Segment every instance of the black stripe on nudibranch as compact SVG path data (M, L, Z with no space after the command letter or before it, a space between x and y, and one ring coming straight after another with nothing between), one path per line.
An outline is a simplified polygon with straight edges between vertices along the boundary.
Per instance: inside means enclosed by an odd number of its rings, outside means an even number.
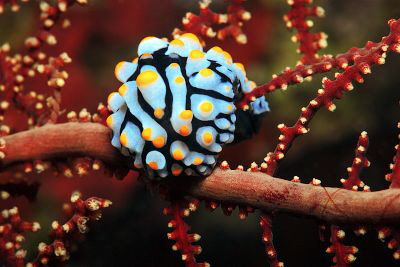
M236 119L234 101L237 95L251 91L255 86L247 80L243 64L233 63L230 54L218 47L214 47L204 53L197 36L187 33L170 42L154 37L148 37L142 40L138 48L138 57L131 62L120 62L115 69L115 75L123 84L118 91L110 94L108 101L110 109L114 112L107 120L107 124L113 131L112 144L133 160L135 168L143 170L148 178L159 178L171 175L209 175L216 163L216 159L224 144L233 142L235 137ZM267 104L264 98L253 109L260 113L265 112Z

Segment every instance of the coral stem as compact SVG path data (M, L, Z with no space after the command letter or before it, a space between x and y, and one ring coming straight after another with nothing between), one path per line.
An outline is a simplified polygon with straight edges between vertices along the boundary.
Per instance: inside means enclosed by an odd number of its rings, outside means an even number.
M327 46L326 39L327 38L326 34L322 32L318 33L310 33L310 29L314 26L312 20L306 19L311 16L320 17L324 17L324 10L320 7L313 7L307 6L312 3L312 0L289 0L286 2L291 6L291 10L284 15L284 20L288 29L295 29L299 32L292 37L292 41L299 42L300 46L298 52L304 54L300 61L301 64L310 64L314 63L319 62L320 59L317 53L320 49Z
M397 144L395 147L396 151L396 155L395 155L393 160L393 164L390 165L390 169L393 171L391 173L386 175L386 180L391 181L391 188L400 188L400 144ZM400 121L397 125L398 128L400 128Z
M277 256L276 250L273 244L272 222L272 216L265 214L264 214L260 216L260 225L263 231L262 238L263 243L265 244L266 252L270 266L271 267L283 267L283 263L278 261Z
M348 168L349 175L347 179L341 179L342 184L344 189L357 191L360 186L365 191L369 191L369 187L364 185L360 177L360 174L364 167L368 167L370 164L366 156L367 151L369 143L369 139L367 134L364 130L360 135L355 151L355 155L352 166ZM327 252L335 254L334 258L335 267L347 267L352 262L357 258L353 255L358 251L358 248L354 246L348 246L343 243L343 239L345 238L345 232L337 225L331 225L330 229L331 235L331 243L332 245L328 247ZM361 228L365 229L364 227Z
M217 168L210 176L190 185L190 179L179 180L179 184L176 185L189 195L205 199L211 199L223 202L258 208L267 211L280 211L317 218L333 223L387 224L397 222L400 218L400 189L393 188L374 192L356 192L349 190L317 186L292 182L272 177L261 172L247 172ZM11 167L9 165L37 159L61 159L75 155L88 155L115 166L126 166L123 157L110 144L110 130L101 124L91 123L66 123L64 124L50 125L7 136L2 139L0 149L4 154L1 164L2 168Z
M362 48L351 48L345 54L340 54L335 57L329 55L323 56L315 63L307 65L298 65L293 70L287 69L279 75L273 75L273 79L265 84L258 87L249 93L244 95L244 97L236 103L237 107L242 109L249 105L252 100L253 99L269 93L281 88L281 89L285 90L289 85L296 84L303 82L304 78L320 73L328 72L334 68L348 70L350 65L353 69L357 67L362 68L359 61L367 61L368 65L379 64L383 64L385 61L386 51L400 52L400 39L399 35L400 27L400 20L390 20L388 23L391 31L389 35L382 38L381 42L377 43L369 42ZM363 68L364 74L368 73L369 68ZM353 77L354 79L358 77Z
M168 238L177 242L172 246L172 250L179 250L182 255L182 259L185 263L185 267L208 267L211 265L207 263L197 263L195 257L196 254L200 254L202 249L199 245L193 245L192 243L197 241L200 239L200 235L196 234L188 234L188 230L190 230L190 228L186 223L183 218L185 216L189 216L190 213L189 204L186 200L182 199L175 199L171 201L171 208L164 208L164 214L173 216L173 220L169 222L168 226L175 229L174 231L168 234Z
M390 35L381 39L383 40L379 43L368 42L365 48L369 48L369 53L355 56L353 65L346 68L343 73L337 73L334 80L330 80L326 77L322 79L323 88L318 90L316 97L310 101L307 107L303 107L299 118L293 126L288 127L283 124L277 125L281 133L280 140L273 153L269 153L265 159L265 161L268 166L265 172L272 175L278 167L278 163L285 155L297 137L308 132L307 128L314 115L324 106L330 111L334 111L336 107L333 101L343 97L344 92L354 90L352 80L361 83L364 81L362 76L371 73L371 66L375 64L384 64L387 50L390 48L396 52L400 41L400 20L390 20L388 23L390 27L391 31Z

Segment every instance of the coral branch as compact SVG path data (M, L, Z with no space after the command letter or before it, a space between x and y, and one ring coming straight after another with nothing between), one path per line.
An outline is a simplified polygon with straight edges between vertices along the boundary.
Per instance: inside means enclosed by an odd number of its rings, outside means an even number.
M201 198L217 200L223 202L258 208L268 211L278 211L315 217L333 223L348 223L373 224L377 223L386 224L397 222L400 218L400 190L395 188L374 192L356 192L349 190L316 186L305 184L296 183L272 177L261 172L247 172L217 168L210 176L197 182L192 179L183 179L173 186L179 187L189 195ZM8 167L14 163L30 161L36 158L47 159L54 159L77 155L88 155L115 166L127 166L127 162L110 144L110 130L103 125L92 123L67 123L65 124L50 125L4 137L2 150L5 155L1 162L3 168Z
M347 73L355 71L358 68L364 74L368 73L372 64L381 64L385 63L386 51L392 51L400 53L400 37L399 33L400 29L400 20L390 20L388 23L390 27L390 34L382 39L380 43L367 42L363 48L352 48L343 54L340 54L335 57L328 55L322 56L318 62L308 65L298 65L294 70L286 69L282 74L273 76L271 81L254 89L254 90L247 94L239 101L235 104L239 108L244 109L248 108L248 104L256 98L280 88L284 90L290 85L303 82L304 78L320 73L323 73L329 71L333 68L340 69L344 69ZM362 81L362 77L358 75L351 78L355 80ZM351 90L352 86L350 82L347 90Z
M49 125L32 130L17 133L12 135L6 136L0 139L0 155L3 159L0 162L0 168L14 163L38 160L44 160L69 157L74 156L90 156L101 159L107 163L116 166L122 166L127 164L126 159L116 150L114 150L110 144L110 130L106 127L100 124L94 123L64 123L66 124Z
M283 267L284 265L283 263L278 261L277 256L276 250L273 244L272 222L272 216L270 216L265 214L260 216L260 225L263 231L262 238L262 240L265 245L270 267Z
M168 239L176 241L172 248L174 250L179 250L182 255L182 259L187 267L208 267L211 265L207 262L201 263L196 263L195 255L200 254L202 250L201 246L191 244L200 240L200 235L196 234L189 234L187 233L190 228L185 222L182 218L189 216L191 210L189 207L189 203L184 199L175 199L171 201L171 207L164 209L163 213L166 215L170 215L174 218L168 223L168 227L176 229L174 231L168 234Z
M355 157L352 166L347 169L349 173L348 179L341 179L342 184L344 189L357 191L359 187L365 190L363 191L368 191L369 187L365 185L360 176L361 171L366 167L370 167L370 163L366 156L367 149L369 145L369 140L367 132L363 131L360 136L355 150Z
M3 121L6 112L13 104L18 109L24 112L28 118L28 123L29 127L42 125L48 122L55 123L60 112L60 104L61 100L60 91L69 75L66 71L61 69L66 65L72 61L65 52L56 57L48 57L44 51L45 45L57 45L57 38L51 33L52 28L59 23L62 14L66 12L68 8L76 3L81 4L85 4L87 0L59 0L51 4L45 1L41 1L39 5L41 10L40 19L42 22L42 26L35 36L32 36L25 39L25 53L10 55L11 48L8 42L0 47L0 121ZM24 83L29 78L35 77L38 74L45 75L47 79L47 85L52 89L49 94L39 94L33 91L29 92L24 92ZM13 10L18 10L18 4L17 0L10 1ZM69 21L65 19L62 23L63 28L68 27ZM2 10L4 3L9 1L0 0L0 11ZM10 128L6 125L3 126Z
M360 186L365 191L369 191L369 187L364 184L360 178L360 174L364 167L368 167L370 163L366 157L366 154L369 143L369 139L367 134L364 130L360 135L355 151L355 157L352 166L347 169L349 173L348 179L341 179L342 184L344 189L357 191ZM354 246L349 246L344 244L343 241L345 237L345 231L341 229L338 225L331 225L330 229L331 235L331 245L326 249L327 253L334 253L333 261L334 261L336 267L346 267L357 258L353 255L358 252L358 248ZM366 232L360 229L365 229L366 228L361 226L356 232L360 234Z
M385 241L386 238L390 237L389 242L388 240L387 247L396 251L393 254L394 259L399 260L400 260L400 228L398 227L381 227L378 231L378 237L381 241Z
M391 173L386 175L385 179L389 181L391 181L391 188L400 188L400 144L398 144L395 146L396 152L396 154L393 160L393 164L390 165L390 169L393 171ZM400 123L398 123L397 127L400 128Z
M31 232L37 232L40 228L40 224L37 222L30 223L21 219L17 206L13 208L2 210L0 216L0 258L3 266L13 266L20 267L24 266L24 259L26 255L26 250L21 249L26 233ZM0 199L3 199L7 197L7 193L3 190Z
M325 13L323 7L309 7L308 5L312 3L312 0L288 0L287 3L291 6L291 10L284 15L284 20L288 29L295 29L299 32L291 38L293 42L299 42L300 46L297 52L304 54L300 61L301 64L309 64L314 63L319 61L319 57L317 53L321 48L325 48L327 45L326 38L327 40L327 36L324 32L314 33L310 33L310 30L313 26L313 21L306 18L312 16L319 17L323 17Z
M389 249L395 250L393 257L398 260L400 259L400 231L399 227L380 227L378 230L378 237L383 241L390 236L390 239L387 245ZM393 163L390 165L391 173L386 175L385 178L386 180L391 182L390 188L399 188L400 186L400 144L395 145L396 153L393 159ZM396 127L400 128L400 123L398 123Z
M288 127L283 124L277 125L280 131L279 142L273 153L269 153L265 159L267 173L272 175L275 171L278 165L278 161L284 158L285 154L291 146L294 140L299 136L308 132L307 127L314 116L324 105L330 111L334 111L336 107L333 100L342 98L345 91L350 91L354 89L352 81L360 83L364 82L362 75L370 74L372 65L385 63L386 52L390 48L395 51L400 52L398 48L400 45L400 20L391 20L388 22L391 29L391 34L383 38L381 42L377 44L372 42L368 42L365 48L369 48L370 52L364 55L358 55L354 60L354 64L346 68L343 73L337 73L334 80L330 80L326 77L322 79L323 89L319 89L316 97L309 102L308 106L301 109L301 115L293 126Z
M199 36L205 36L211 38L217 37L218 39L222 40L227 37L232 36L239 43L243 44L247 42L247 37L243 32L241 27L242 27L243 22L249 20L251 16L250 12L246 11L242 6L245 0L230 0L228 5L226 14L219 14L212 11L209 6L213 0L199 0L200 14L198 15L188 12L182 20L184 31L177 28L175 28L172 34L175 38L185 32L189 32L194 33ZM214 25L224 25L224 27L215 32L213 28Z
M72 215L68 221L62 225L57 221L53 221L51 226L52 228L51 232L52 242L53 243L47 244L43 242L38 245L38 253L36 259L25 266L29 267L50 266L63 266L63 263L69 259L70 248L72 243L77 240L84 234L88 232L88 222L94 220L99 220L102 215L101 209L108 207L112 204L111 201L97 197L93 197L83 200L79 192L74 192L71 197L71 204L69 205Z
M340 227L336 225L332 225L331 228L331 239L332 245L327 248L326 252L329 253L335 253L335 256L333 258L333 262L335 263L335 267L348 267L350 263L354 262L356 258L354 254L358 252L358 251L357 247L353 246L347 246L342 243L342 241L345 236L345 232L339 228Z
M2 210L0 216L0 258L3 266L17 267L62 266L65 261L69 258L69 252L72 242L88 231L87 223L91 220L98 220L101 216L101 209L107 207L112 204L109 200L93 197L83 200L79 192L72 193L70 206L71 214L71 218L65 224L61 225L56 221L53 222L51 231L52 243L47 245L43 242L39 244L37 257L34 261L30 262L25 265L26 250L22 249L22 243L25 239L26 232L37 232L40 228L39 223L35 222L32 223L22 220L17 207L7 210ZM0 199L5 199L10 195L5 191L0 191Z

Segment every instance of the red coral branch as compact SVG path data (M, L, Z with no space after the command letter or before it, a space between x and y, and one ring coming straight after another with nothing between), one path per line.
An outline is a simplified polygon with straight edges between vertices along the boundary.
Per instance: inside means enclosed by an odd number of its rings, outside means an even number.
M41 242L38 247L38 254L36 259L26 265L32 267L47 266L62 266L69 257L69 252L71 245L74 241L78 240L81 235L87 233L89 229L88 226L88 222L94 220L99 220L102 214L101 209L108 207L112 204L111 201L97 197L93 197L83 200L79 192L74 192L71 197L71 204L69 208L72 214L71 218L67 222L62 225L57 221L53 221L51 233L50 235L53 241L49 244Z
M326 252L329 253L334 253L335 255L333 258L333 262L335 263L335 267L345 267L349 266L350 263L354 262L357 258L353 255L358 252L358 251L357 247L353 246L347 246L342 243L342 239L343 240L345 236L345 232L336 225L332 225L330 231L331 229L331 241L332 245L327 248Z
M0 138L0 152L1 158L0 169L5 167L10 164L22 162L31 162L34 160L49 160L55 156L61 158L78 156L88 156L94 158L100 159L110 166L123 167L128 165L128 160L110 145L110 130L106 127L97 123L67 123L65 124L48 125L35 129L21 132ZM97 145L90 145L93 141ZM70 148L66 150L66 145Z
M60 112L60 101L61 103L60 91L68 77L68 72L60 70L64 65L72 61L65 52L60 55L61 56L48 58L43 49L46 44L51 45L55 45L57 41L56 37L51 33L51 29L60 22L60 17L68 8L76 3L83 4L87 2L83 0L58 0L54 6L44 1L40 3L40 7L41 13L40 18L43 22L42 27L34 37L28 37L25 41L26 53L20 54L10 55L10 44L4 44L0 49L0 121L3 121L5 112L9 109L12 104L17 108L23 111L28 117L28 124L30 127L44 124L48 122L56 122L58 116ZM37 74L41 74L46 76L48 80L47 86L53 88L49 97L35 92L24 92L24 83L27 79L35 76ZM62 25L66 28L70 23L65 20ZM17 1L11 1L12 6L16 6ZM0 1L0 10L4 2Z
M129 170L128 159L120 155L118 151L112 149L111 151L107 149L103 150L104 155L100 156L101 151L96 148L91 152L88 153L80 151L80 146L84 143L90 142L87 138L93 138L93 136L84 134L79 138L83 143L78 144L74 131L78 129L74 127L68 129L73 131L69 137L60 139L55 135L50 134L47 138L42 136L51 126L44 126L36 129L39 135L31 136L31 142L22 147L17 140L8 139L8 137L0 138L0 161L6 158L17 164L20 162L23 164L18 166L23 173L30 173L34 171L40 173L51 168L57 174L61 174L67 177L73 176L74 174L83 175L87 174L91 170L99 170L103 167L106 172L112 175L114 173L119 178L125 177ZM68 142L76 144L75 148L71 148L76 152L68 153L61 152L60 156L66 158L62 161L49 161L50 158L41 156L47 154L46 144L49 144L48 141L57 143L63 151L63 142ZM28 150L37 151L36 156L30 159L12 159L14 154L18 157L25 155ZM102 137L98 136L97 139L99 146L109 146L109 132ZM88 123L87 125L93 132L97 132L105 127L97 123ZM11 177L5 175L0 178L0 184L8 183ZM28 132L20 132L15 135L23 137ZM115 159L115 157L120 159L112 163L111 159ZM65 124L66 125L81 125L77 123ZM40 144L45 145L42 150L39 148ZM5 166L0 163L0 170ZM105 167L102 162L105 158ZM103 159L98 161L98 156ZM53 126L58 128L58 124ZM109 156L105 155L111 152ZM71 156L64 157L68 154Z
M357 56L354 60L354 65L347 67L343 73L337 73L334 80L330 80L326 77L322 79L323 89L319 89L316 97L310 101L308 106L301 109L301 115L293 126L288 127L283 124L277 125L280 131L279 142L273 153L269 153L265 159L266 168L265 172L269 174L273 174L278 166L278 161L283 158L295 139L299 136L308 132L307 128L310 122L319 109L324 106L330 111L334 111L336 107L333 103L334 99L338 99L342 98L345 91L353 90L352 80L356 80L359 84L363 82L362 75L371 73L371 66L375 64L383 64L389 47L394 51L398 51L400 46L400 20L390 20L389 25L392 32L379 43L368 42L365 48L369 48L369 53Z
M382 38L382 41L378 43L371 42L367 42L363 48L352 48L343 54L340 54L334 57L328 55L320 57L320 61L309 65L298 65L294 70L286 69L281 75L273 75L273 79L269 82L256 88L251 92L245 95L241 100L236 103L237 108L247 109L249 103L255 100L256 98L281 88L284 90L290 85L303 82L304 78L320 73L323 73L329 71L333 68L345 70L343 74L351 72L354 77L347 76L347 78L351 78L347 84L344 84L346 90L350 90L353 88L350 82L352 79L362 83L361 74L366 74L370 70L370 66L376 64L385 64L386 51L393 51L400 54L400 36L399 38L400 25L399 20L390 20L388 23L390 27L390 34ZM357 76L357 70L362 71Z
M352 166L347 169L349 173L348 179L341 179L342 184L344 189L351 190L358 190L358 188L362 188L366 191L369 191L369 187L364 184L360 177L360 174L364 167L370 167L370 163L366 156L366 154L369 144L369 139L367 134L364 130L360 135L355 151L355 156L353 161Z
M221 40L231 36L239 43L243 44L247 42L247 38L242 29L243 22L248 20L251 18L251 14L242 7L245 0L230 0L228 5L226 14L219 14L212 11L209 7L212 1L210 0L200 0L199 3L200 11L199 15L188 12L182 20L184 31L177 28L175 28L172 34L175 38L185 32L189 32L194 33L199 36L205 36L211 38L216 37ZM213 26L216 25L226 25L214 32Z
M393 164L390 165L390 169L393 171L391 173L386 175L385 178L386 180L391 182L391 188L400 188L400 144L398 144L395 146L396 152L396 154L393 159ZM400 123L398 123L397 127L400 128Z
M191 243L199 241L201 237L197 233L192 234L188 234L190 227L184 222L183 217L189 216L191 209L193 212L193 204L189 205L188 201L181 199L175 199L171 201L171 208L165 208L163 212L166 215L170 215L174 218L168 223L168 227L176 229L174 231L168 234L168 239L174 240L175 244L171 247L174 251L179 250L182 255L182 259L187 267L208 267L211 265L207 262L203 263L196 263L195 255L201 254L202 249L200 245L194 245Z
M399 227L391 227L385 226L387 227L380 227L378 230L378 237L383 241L390 236L391 238L387 245L389 249L394 249L393 257L396 259L400 259L400 231ZM386 175L385 178L386 180L391 182L390 188L400 188L400 144L395 145L396 153L393 159L393 163L390 165L391 173ZM400 123L398 123L396 127L400 128Z
M394 259L399 260L400 260L400 231L399 227L381 227L378 231L378 238L384 242L386 238L391 237L388 243L387 242L387 247L392 250L395 250L393 254Z
M297 183L275 178L261 172L246 172L238 170L230 170L227 165L224 169L218 168L208 177L197 181L193 179L180 179L176 185L168 184L172 187L176 186L178 191L203 199L211 199L221 202L257 208L267 211L280 211L314 217L330 223L379 224L383 225L397 222L400 218L400 189L394 188L373 192L362 192ZM110 129L98 123L66 123L64 124L49 125L3 137L4 146L2 150L5 156L0 162L1 168L9 168L16 164L37 159L47 160L86 155L101 160L109 165L124 167L129 166L129 162L110 144Z
M319 57L317 53L321 48L325 48L327 45L326 38L327 40L327 36L324 32L314 33L310 33L310 30L313 26L313 21L306 18L311 17L323 17L325 13L323 7L309 7L308 5L312 3L312 0L288 0L287 3L291 6L291 10L284 15L284 20L288 29L295 29L299 32L291 38L293 42L299 42L300 46L297 51L303 55L299 62L302 64L310 64L315 63L320 61Z
M260 216L260 225L263 231L262 238L263 243L265 244L266 252L270 266L271 267L282 267L284 266L283 262L279 262L277 258L277 254L275 248L273 244L272 221L272 217L268 215L264 214Z
M22 242L24 241L26 233L31 232L37 232L40 228L40 224L36 222L31 223L23 220L21 218L17 207L13 207L15 208L2 210L0 217L0 259L4 260L4 264L7 266L11 266L20 267L25 266L24 259L26 255L26 251L22 249ZM2 193L4 199L5 193Z
M69 258L69 250L72 243L82 234L86 233L88 229L87 223L91 220L98 220L101 216L101 209L111 205L110 201L102 198L92 197L85 200L82 199L80 193L76 192L71 195L71 205L69 205L72 216L65 224L61 225L55 220L52 224L52 229L50 235L53 240L51 244L40 243L38 247L38 255L34 261L25 264L26 250L22 249L22 243L25 239L26 232L37 232L40 228L39 223L35 222L31 223L21 219L17 206L8 210L6 209L1 212L0 221L0 258L6 266L15 267L19 267L26 266L30 267L47 266L62 266L65 261ZM10 195L3 190L0 195L2 200Z
M344 189L350 190L357 191L359 187L363 187L364 191L369 191L369 187L365 185L362 181L360 177L361 172L364 167L368 167L370 164L366 156L367 149L369 144L368 136L366 132L362 132L359 138L355 151L355 155L352 166L348 168L349 175L348 179L341 179L342 184ZM354 255L358 250L358 248L354 246L348 246L343 243L343 239L345 238L345 232L337 225L331 225L330 229L331 235L331 245L326 249L327 253L334 253L335 255L333 259L336 267L346 267L356 259ZM364 233L366 232L359 229L365 229L365 227L359 227L357 233Z

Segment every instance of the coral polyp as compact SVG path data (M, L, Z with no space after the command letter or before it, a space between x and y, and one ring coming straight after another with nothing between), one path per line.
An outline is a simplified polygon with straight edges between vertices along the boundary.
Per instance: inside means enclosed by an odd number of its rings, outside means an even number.
M242 63L234 63L230 54L219 47L214 47L205 52L197 36L191 33L186 33L170 42L154 37L146 37L140 43L138 49L138 57L131 62L119 62L115 69L115 76L124 84L115 92L111 93L108 99L108 104L113 113L107 120L107 124L113 131L112 145L117 148L125 155L132 157L135 169L143 169L149 178L185 175L195 175L204 176L210 174L224 145L234 141L236 124L235 105L234 101L242 95L249 92L255 87L255 83L246 79L246 72ZM247 113L256 115L269 110L265 98L259 98Z

